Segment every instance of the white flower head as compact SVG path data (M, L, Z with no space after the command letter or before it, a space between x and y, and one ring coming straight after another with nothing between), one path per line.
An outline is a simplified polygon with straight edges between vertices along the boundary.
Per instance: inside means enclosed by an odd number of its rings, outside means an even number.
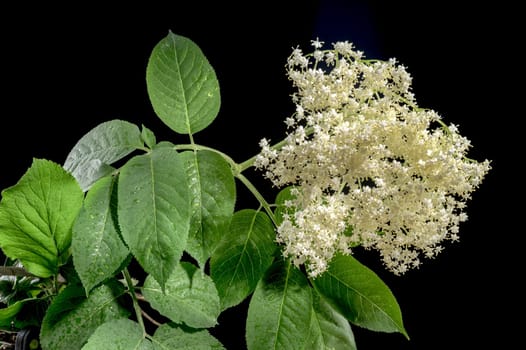
M467 158L467 151L471 146L469 140L459 134L458 125L445 126L437 112L418 107L411 89L411 75L394 59L386 61L368 60L348 42L334 42L332 50L322 50L323 43L317 39L312 41L314 53L306 54L295 48L287 63L288 76L297 91L293 94L297 112L287 119L288 133L285 143L276 149L264 142L256 164L276 186L295 185L298 195L292 200L295 211L293 216L286 217L278 229L277 239L284 247L283 253L298 265L305 264L310 275L314 277L323 273L336 252L351 253L352 247L359 246L379 251L385 266L396 274L401 274L420 265L420 256L433 257L442 250L441 242L458 240L459 224L467 219L465 204L490 169L490 161L477 162ZM316 64L324 57L326 63L323 69Z

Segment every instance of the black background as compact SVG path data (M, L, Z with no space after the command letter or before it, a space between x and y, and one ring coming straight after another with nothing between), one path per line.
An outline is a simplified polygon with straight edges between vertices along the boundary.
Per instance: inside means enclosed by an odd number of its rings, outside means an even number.
M517 51L515 12L504 3L461 8L453 3L431 1L416 5L402 2L323 1L244 2L237 4L196 2L192 5L175 2L156 4L149 2L111 7L90 2L58 6L25 4L1 6L1 86L0 189L14 185L30 165L33 157L47 159L62 163L77 140L102 121L124 119L151 128L160 140L186 143L187 139L170 131L153 113L146 91L145 70L151 49L170 31L188 37L199 45L216 71L221 88L222 104L219 116L209 128L195 135L196 142L219 149L240 162L258 153L258 141L264 137L279 141L285 129L282 120L292 112L291 87L284 74L284 63L292 48L299 45L307 50L311 39L318 37L323 41L350 40L370 58L396 58L407 67L414 80L413 90L420 105L437 110L447 121L460 125L460 132L473 142L472 158L492 160L493 169L468 205L469 220L461 226L460 242L447 245L443 254L399 278L384 270L374 252L357 253L360 260L380 275L399 300L410 342L398 334L377 333L354 327L358 349L437 349L512 348L523 311L523 286L519 248L524 229L519 217L521 187L519 166L522 149L516 137L522 117L513 106L520 101L512 82L521 82L520 56ZM243 349L246 308L244 304L224 313L213 332L228 349ZM270 201L276 193L259 174L250 171L249 176ZM240 188L239 207L253 207L257 204Z

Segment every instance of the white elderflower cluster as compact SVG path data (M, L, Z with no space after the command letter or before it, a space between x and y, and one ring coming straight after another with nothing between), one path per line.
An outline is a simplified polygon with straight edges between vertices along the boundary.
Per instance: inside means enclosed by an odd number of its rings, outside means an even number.
M294 115L286 120L288 131L285 143L273 148L266 139L261 141L262 150L254 164L277 186L295 185L294 198L286 204L295 209L285 217L278 229L277 241L283 243L285 256L290 257L296 265L304 264L312 278L324 272L336 252L351 253L351 247L359 246L378 250L387 268L398 275L420 265L420 256L433 257L442 250L441 242L458 240L459 224L467 219L465 205L471 194L479 185L490 168L490 161L477 162L466 157L470 144L469 140L460 135L455 125L446 126L436 112L418 107L411 90L411 78L405 68L394 60L384 61L366 59L348 42L336 42L331 49L323 49L323 43L315 39L313 53L305 54L298 48L294 49L287 62L287 75L297 90L292 97L297 109Z

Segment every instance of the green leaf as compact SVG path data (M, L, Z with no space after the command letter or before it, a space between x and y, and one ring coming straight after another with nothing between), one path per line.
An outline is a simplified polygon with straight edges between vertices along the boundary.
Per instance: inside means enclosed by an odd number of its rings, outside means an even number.
M320 350L324 349L341 350L357 350L353 333L348 320L321 298L317 293L313 293L313 305L311 323L309 337L305 346L304 350Z
M99 350L103 349L122 350L147 350L154 349L152 343L145 338L143 330L138 323L128 319L116 319L105 323L98 327L90 337L87 343L82 348L82 350Z
M163 286L181 257L187 241L190 218L190 197L183 160L175 150L168 148L155 148L148 154L134 157L124 165L119 176L118 195L118 216L123 239L144 270L150 274Z
M84 204L77 218L73 227L72 250L74 266L87 293L94 287L108 278L113 276L122 263L128 257L129 251L122 241L118 232L116 224L112 216L112 207L116 201L115 197L112 203L112 194L115 194L116 179L112 177L104 177L96 182L87 194Z
M100 124L83 136L75 145L68 155L64 164L64 168L68 171L72 173L79 183L83 191L87 191L96 180L111 173L114 169L109 165L123 158L135 150L143 147L140 130L136 125L122 120L112 120Z
M174 270L172 274L166 282L164 293L156 280L148 276L145 281L143 289L143 296L150 302L151 306L160 313L176 323L185 323L187 326L195 328L203 328L212 327L217 324L217 319L220 313L220 302L217 290L213 282L210 277L193 265L182 261Z
M88 298L86 298L84 289L79 285L70 285L63 290L53 301L48 310L43 320L40 335L41 344L43 350L59 350L80 349L87 341L90 336L100 325L111 320L122 318L126 318L130 315L127 310L123 309L117 301L117 298L124 294L123 286L116 281L112 280L111 282L96 288L91 292Z
M220 94L219 85L215 72L199 47L188 38L170 33L154 47L148 62L146 75L147 89L154 111L164 123L174 131L184 134L193 134L207 127L217 116L220 106Z
M210 263L210 274L216 285L221 299L222 309L232 307L242 302L249 294L253 292L258 282L272 263L276 246L274 242L274 228L272 222L266 214L250 209L246 209L235 213L232 220L229 230L225 232L222 242L212 256Z
M337 255L331 262L328 270L313 281L315 288L353 324L375 331L388 332L399 332L409 338L403 325L401 312L398 303L390 290L380 278L372 271L357 261L354 257L347 255Z
M219 154L209 151L202 151L196 152L188 151L181 154L185 162L192 202L192 216L189 235L186 250L190 255L196 259L201 267L203 266L227 229L234 211L236 196L235 181L229 164Z
M156 331L153 337L154 350L170 350L174 349L183 350L221 350L225 349L221 343L206 330L199 330L185 329L177 327L173 327L167 324L162 324Z
M156 138L154 132L149 129L146 126L142 125L141 134L141 138L146 145L151 148L153 148L156 144Z
M0 308L0 329L3 328L9 328L11 327L11 323L14 319L16 315L20 312L25 302L33 299L29 299L25 300L20 300L4 308Z
M15 186L5 189L2 193L2 200L0 204L0 246L6 255L12 259L19 259L28 272L40 277L48 277L58 273L58 267L67 260L71 243L72 229L73 223L82 205L83 194L75 179L59 165L48 160L34 159L32 165Z
M302 349L309 334L310 322L312 307L312 291L303 273L288 262L279 260L274 263L265 276L258 284L250 301L246 325L246 337L248 350L291 349Z

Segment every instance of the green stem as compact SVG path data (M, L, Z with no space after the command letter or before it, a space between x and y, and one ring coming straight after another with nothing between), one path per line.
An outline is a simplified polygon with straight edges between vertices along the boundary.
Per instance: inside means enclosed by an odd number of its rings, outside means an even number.
M125 278L133 303L133 305L137 320L144 334L146 335L146 331L144 323L142 316L142 311L139 305L137 297L135 293L135 288L130 274L126 267L122 271L122 272Z
M259 202L260 204L265 210L275 226L277 227L278 226L273 212L269 204L255 187L245 176L240 173L236 176L247 188L256 198Z
M193 134L191 133L189 133L190 144L194 145L195 143L193 138Z

